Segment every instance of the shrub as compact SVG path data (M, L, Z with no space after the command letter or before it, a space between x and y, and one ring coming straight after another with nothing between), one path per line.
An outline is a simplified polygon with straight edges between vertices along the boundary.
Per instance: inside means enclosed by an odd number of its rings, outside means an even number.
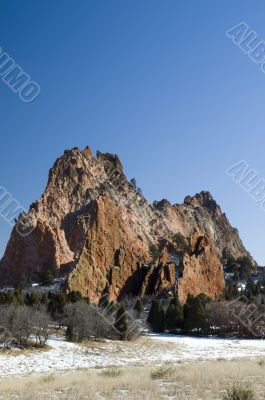
M255 400L256 398L255 393L251 388L244 386L238 385L237 387L235 384L232 388L228 389L227 389L226 393L223 397L223 400Z
M34 308L26 306L15 306L11 305L9 306L2 306L0 310L0 323L3 333L0 338L0 342L5 346L5 342L9 345L10 341L23 346L27 345L31 336L35 336L35 345L40 347L44 346L49 336L50 331L49 327L52 322L49 316L43 308Z
M159 380L167 378L172 376L174 372L174 370L172 366L170 365L166 365L162 366L157 369L152 371L151 374L151 379L154 380Z
M186 238L180 233L176 233L173 237L173 240L178 247L181 252L186 252L188 248L188 246Z
M31 312L31 317L30 319L32 335L34 335L35 336L36 346L41 347L43 347L46 343L50 335L50 325L51 327L53 321L52 320L47 312L46 312L44 307L40 307L37 309L33 309Z
M115 334L113 326L111 322L107 320L106 314L103 315L102 310L95 306L89 305L85 300L74 303L70 303L65 306L64 312L65 314L64 323L67 328L66 333L66 339L69 341L79 342L85 339L94 338L94 339L103 338L111 338L115 337Z
M149 250L153 258L154 263L156 261L157 261L160 255L160 253L158 247L156 245L152 244L151 246L150 244Z

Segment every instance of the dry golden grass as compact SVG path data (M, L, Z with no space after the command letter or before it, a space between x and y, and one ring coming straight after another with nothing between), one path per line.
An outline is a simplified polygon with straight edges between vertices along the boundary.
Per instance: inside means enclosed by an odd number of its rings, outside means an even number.
M1 356L2 355L17 356L24 355L28 355L34 353L51 351L52 347L46 344L42 347L30 346L25 348L19 349L11 349L5 348L0 350L0 358ZM0 364L1 362L1 357L0 359Z
M257 399L265 399L265 364L263 360L241 361L220 361L180 364L169 364L153 367L117 368L113 367L103 370L81 370L73 372L51 374L42 376L34 376L26 378L16 378L0 379L0 399L43 400L51 399L60 400L74 400L81 399L102 400L106 399L111 400L127 399L132 400L138 399L149 400L153 399L160 400L170 399L183 400L213 400L222 399L225 389L231 387L234 383L238 384L243 383L252 386L256 393Z
M152 349L161 349L159 350L167 349L171 349L175 350L176 347L174 343L165 341L165 342L162 341L158 343L148 337L144 336L139 336L136 340L132 341L114 341L116 340L108 341L105 340L97 341L86 340L80 343L81 345L90 349L93 348L104 348L108 349L110 345L117 348L118 350L137 349L141 348L145 350Z

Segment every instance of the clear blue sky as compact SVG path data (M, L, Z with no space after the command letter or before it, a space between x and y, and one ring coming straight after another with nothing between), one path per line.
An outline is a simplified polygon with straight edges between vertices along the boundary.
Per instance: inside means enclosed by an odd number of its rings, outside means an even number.
M77 0L13 0L0 2L0 45L41 86L41 94L32 104L24 104L0 79L1 125L1 156L0 185L4 186L26 207L42 194L47 181L48 170L67 147L90 145L94 151L98 150L119 153L128 178L136 177L138 183L149 200L168 198L172 203L182 202L185 195L208 189L227 214L232 224L238 228L246 246L261 264L265 264L265 214L253 200L224 173L227 167L244 158L259 172L261 177L265 177L265 123L264 119L265 91L265 76L256 65L225 36L225 31L243 20L259 34L260 39L265 39L265 3L258 1L224 0L220 1L204 0ZM3 253L11 228L0 219L0 248Z

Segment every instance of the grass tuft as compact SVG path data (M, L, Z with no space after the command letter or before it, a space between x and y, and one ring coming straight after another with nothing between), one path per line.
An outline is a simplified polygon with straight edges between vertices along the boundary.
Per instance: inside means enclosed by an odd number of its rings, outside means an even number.
M53 374L48 374L50 375L46 375L40 379L41 383L50 383L55 381L55 375Z
M107 368L103 370L100 374L101 376L109 378L115 378L121 376L122 372L122 371L115 367L110 367L112 368Z
M256 398L255 392L249 387L244 386L240 385L235 385L231 388L226 390L226 394L223 396L223 400L255 400Z
M172 377L172 376L174 372L174 368L170 365L164 365L155 370L151 371L151 379L154 380L160 380Z

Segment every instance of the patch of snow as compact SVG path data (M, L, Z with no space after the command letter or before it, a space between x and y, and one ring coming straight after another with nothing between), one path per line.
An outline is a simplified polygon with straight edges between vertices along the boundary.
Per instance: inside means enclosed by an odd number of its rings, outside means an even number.
M196 337L180 336L164 334L159 335L150 335L149 337L156 341L161 341L169 343L173 343L178 351L178 359L185 361L200 360L207 361L221 358L226 360L246 358L253 358L265 356L264 349L265 351L265 341L256 339L257 340L222 338Z
M93 343L91 346L66 342L63 338L54 336L48 341L48 345L51 346L51 350L47 351L34 352L26 354L5 355L5 353L0 353L0 376L18 376L43 373L51 373L57 371L62 371L73 370L82 368L87 369L114 366L151 365L160 364L166 362L185 362L198 360L203 361L212 360L221 358L226 360L246 358L264 357L265 342L262 340L248 340L205 338L196 338L182 336L162 335L151 335L146 337L147 342L143 339L139 344L122 342L110 341L103 343ZM169 342L169 346L164 345Z

